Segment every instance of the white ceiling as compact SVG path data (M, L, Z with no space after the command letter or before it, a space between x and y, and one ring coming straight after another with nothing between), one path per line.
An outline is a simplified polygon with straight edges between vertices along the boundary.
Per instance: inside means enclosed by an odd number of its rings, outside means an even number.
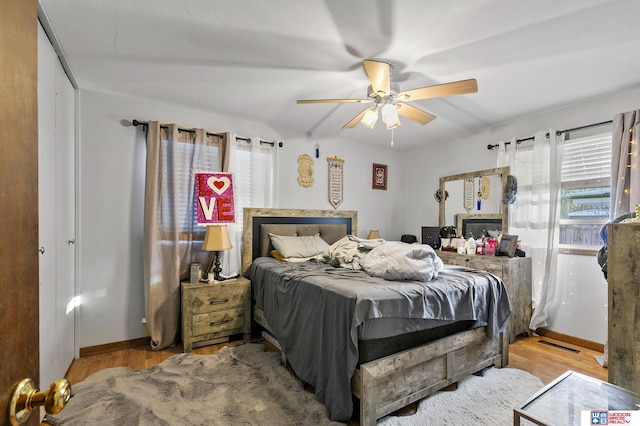
M336 137L389 145L390 135L380 120L373 131L359 124L354 130L341 128L367 105L355 104L296 104L297 99L334 98L365 98L369 82L362 66L363 59L383 60L393 65L392 79L403 90L471 78L478 79L478 93L411 102L439 118L423 127L405 118L393 134L399 149L413 149L433 142L461 137L483 128L640 84L640 1L636 0L376 0L40 0L41 11L50 23L78 88L151 99L248 119L270 125L284 137L304 132L314 137ZM172 117L122 117L167 120Z

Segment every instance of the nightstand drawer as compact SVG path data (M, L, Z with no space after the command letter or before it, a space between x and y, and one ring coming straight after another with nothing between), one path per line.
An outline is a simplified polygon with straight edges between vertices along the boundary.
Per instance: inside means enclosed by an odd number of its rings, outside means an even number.
M235 289L226 289L207 287L203 287L198 289L194 289L189 295L188 303L190 304L194 315L203 314L218 311L223 311L235 308L242 308L245 301L245 297L246 289L239 287Z
M197 336L214 333L230 331L231 330L237 329L241 332L245 324L245 314L244 309L234 309L230 310L220 311L196 315L193 316L192 335Z

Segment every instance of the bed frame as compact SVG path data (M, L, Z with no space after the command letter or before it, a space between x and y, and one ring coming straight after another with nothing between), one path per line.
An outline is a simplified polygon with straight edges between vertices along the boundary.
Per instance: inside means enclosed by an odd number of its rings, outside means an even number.
M429 395L489 366L504 367L508 365L508 335L506 331L493 338L488 337L485 326L461 332L428 343L359 365L356 369L351 381L351 391L360 401L360 425L375 425L378 419ZM244 225L242 267L243 273L247 277L251 263L259 254L260 226L264 224L312 224L343 223L347 225L348 232L357 236L357 212L351 211L304 210L282 209L261 209L245 208L244 213ZM269 332L270 330L263 313L254 307L253 312L253 320Z

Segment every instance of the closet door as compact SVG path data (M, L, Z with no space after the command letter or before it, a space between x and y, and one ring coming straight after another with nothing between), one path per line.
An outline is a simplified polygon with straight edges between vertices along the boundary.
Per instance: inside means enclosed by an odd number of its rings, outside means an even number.
M45 389L54 381L64 376L74 357L74 347L75 243L75 161L74 90L62 68L56 55L43 30L39 27L38 38L38 198L39 223L38 227L40 252L39 271L40 308L40 389Z
M56 59L56 198L55 203L56 221L56 336L58 377L63 377L74 358L75 327L74 327L76 303L75 294L75 259L76 253L75 212L75 92L60 63Z

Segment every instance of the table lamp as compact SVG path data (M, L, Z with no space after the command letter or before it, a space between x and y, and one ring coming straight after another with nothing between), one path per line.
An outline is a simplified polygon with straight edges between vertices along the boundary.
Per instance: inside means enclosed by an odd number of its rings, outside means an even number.
M371 229L368 235L367 239L376 239L380 238L380 234L378 230L376 229Z
M221 250L228 250L232 248L227 226L225 225L211 225L207 227L205 237L202 246L202 250L207 251L214 251L214 268L209 271L214 273L214 280L221 280L220 273L222 270L220 267L220 260L219 255Z

